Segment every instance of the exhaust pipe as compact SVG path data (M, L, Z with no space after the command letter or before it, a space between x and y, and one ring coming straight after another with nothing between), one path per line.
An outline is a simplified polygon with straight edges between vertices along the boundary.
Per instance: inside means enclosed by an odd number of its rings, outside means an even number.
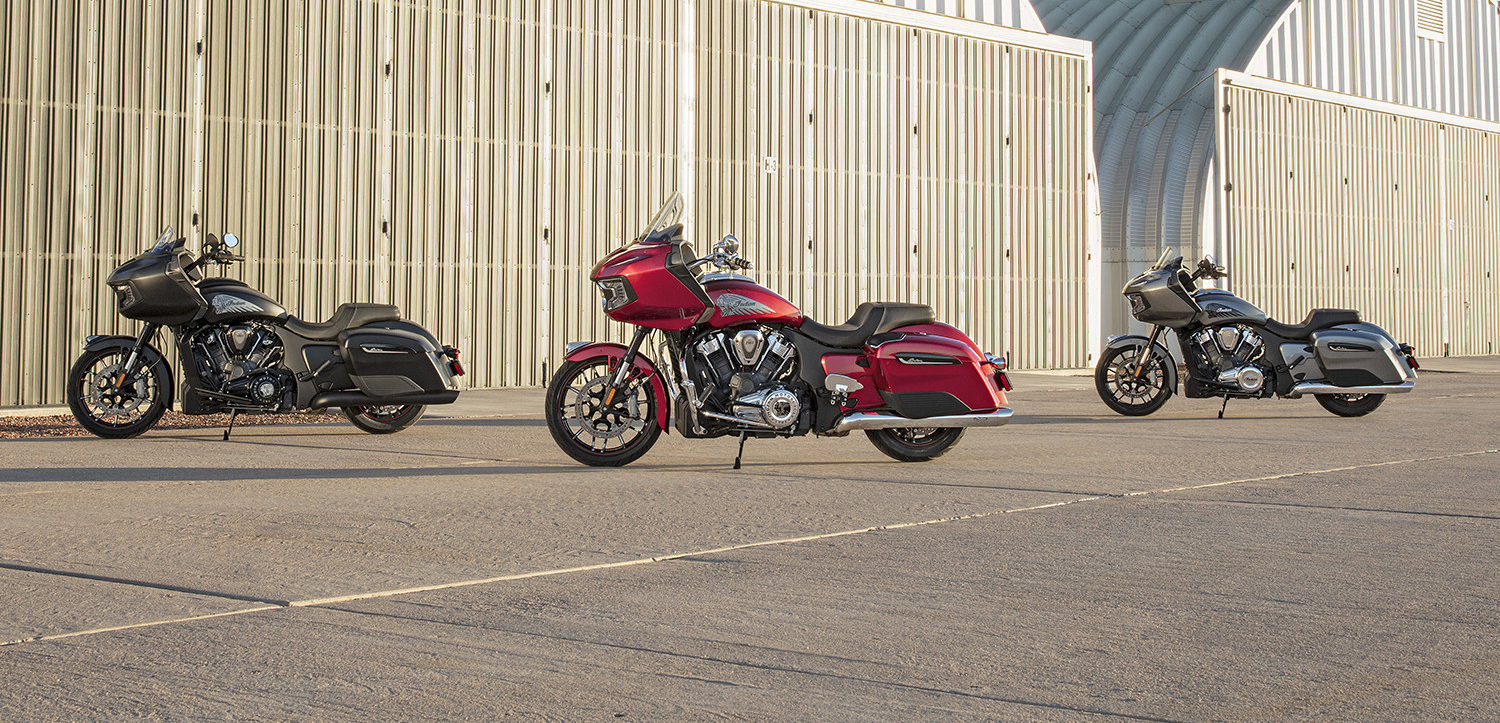
M454 402L460 393L455 390L448 390L440 392L428 392L389 397L376 398L356 391L325 392L317 395L310 401L309 408L314 409L332 407L422 404L446 404Z
M850 414L840 419L834 426L832 433L840 434L858 430L897 428L944 428L967 427L991 427L1005 425L1014 412L1008 408L1002 408L993 412L961 415L940 416L923 418L910 418L885 414L865 413Z
M1338 386L1322 382L1304 382L1295 385L1285 397L1290 398L1298 398L1306 394L1387 394L1404 393L1412 391L1414 387L1414 382L1404 382L1396 384L1361 386Z

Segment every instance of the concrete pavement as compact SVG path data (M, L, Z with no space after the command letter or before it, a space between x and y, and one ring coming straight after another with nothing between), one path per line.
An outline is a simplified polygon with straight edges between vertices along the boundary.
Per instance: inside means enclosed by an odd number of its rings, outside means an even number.
M1093 395L1089 378L1017 374L1016 417L1007 428L972 430L952 453L930 464L894 464L860 437L749 442L744 470L730 470L734 440L686 441L669 435L641 461L620 471L581 468L555 449L537 413L539 392L479 392L399 436L367 436L346 425L244 428L227 444L212 430L152 433L135 440L68 439L0 442L0 677L0 719L160 715L164 717L473 717L520 713L552 718L864 718L901 716L1030 719L1494 718L1500 707L1500 577L1493 553L1500 538L1500 359L1432 360L1415 393L1393 398L1367 419L1336 419L1311 401L1232 402L1223 421L1215 401L1173 398L1159 415L1137 420L1111 415Z

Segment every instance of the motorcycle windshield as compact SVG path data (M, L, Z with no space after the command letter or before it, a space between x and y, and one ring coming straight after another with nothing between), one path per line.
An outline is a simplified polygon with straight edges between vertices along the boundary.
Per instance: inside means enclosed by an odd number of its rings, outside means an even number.
M175 236L175 229L169 225L161 234L151 248L152 251L162 251L169 250L173 244Z
M1165 248L1155 264L1151 268L1151 270L1156 270L1164 268L1169 260L1172 256L1174 249L1170 247Z
M684 204L680 193L674 192L652 218L645 229L636 238L643 238L676 224L681 216Z

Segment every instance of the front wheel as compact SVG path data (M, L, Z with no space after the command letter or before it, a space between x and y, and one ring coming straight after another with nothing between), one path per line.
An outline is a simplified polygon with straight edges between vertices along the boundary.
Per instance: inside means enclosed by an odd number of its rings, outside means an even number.
M1136 370L1137 359L1144 349L1143 345L1109 348L1101 357L1095 372L1096 389L1103 402L1117 413L1129 416L1145 416L1153 413L1164 405L1173 392L1168 382L1170 378L1167 365L1174 362L1159 353L1154 353Z
M889 457L904 462L921 462L938 458L951 449L963 435L964 428L893 428L866 430L866 434L874 446Z
M613 391L611 385L619 360L601 357L564 363L554 376L547 390L545 416L551 435L560 448L573 459L590 466L623 466L641 457L654 445L661 433L651 379L632 370L628 373L621 390Z
M78 358L68 374L66 397L73 416L88 431L100 437L118 439L138 436L153 426L166 411L170 382L162 360L137 358L128 374L124 368L132 353L134 346L120 345L86 352Z
M392 434L403 430L415 424L425 413L425 405L372 405L343 407L343 412L353 425L365 432L373 434Z
M1315 398L1327 411L1342 417L1357 417L1366 415L1372 412L1382 404L1385 399L1386 395L1382 394L1316 394Z

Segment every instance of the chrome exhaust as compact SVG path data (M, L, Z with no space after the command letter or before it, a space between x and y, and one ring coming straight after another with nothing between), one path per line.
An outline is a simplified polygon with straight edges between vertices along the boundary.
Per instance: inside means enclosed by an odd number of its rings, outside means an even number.
M1296 384L1285 397L1289 398L1298 398L1306 394L1387 394L1404 393L1412 391L1415 383L1410 381L1395 384L1362 386L1338 386L1322 382L1305 382Z
M993 412L973 414L941 416L922 418L910 418L883 414L867 413L856 413L845 416L836 423L831 433L840 434L858 430L898 428L943 428L966 427L989 427L1005 425L1014 412L1008 408L1002 408Z

